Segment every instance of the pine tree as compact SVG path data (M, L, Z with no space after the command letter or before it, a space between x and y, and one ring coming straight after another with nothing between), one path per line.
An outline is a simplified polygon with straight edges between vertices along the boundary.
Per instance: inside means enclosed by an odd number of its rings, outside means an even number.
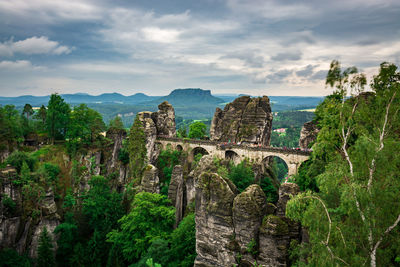
M55 265L55 261L54 257L52 241L46 227L44 227L40 235L39 240L37 264L38 267L50 267Z

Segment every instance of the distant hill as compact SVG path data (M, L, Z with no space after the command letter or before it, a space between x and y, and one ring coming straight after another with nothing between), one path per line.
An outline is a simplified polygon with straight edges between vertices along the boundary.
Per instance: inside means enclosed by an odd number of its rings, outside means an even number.
M171 92L168 96L161 97L152 101L160 103L164 101L167 101L175 107L184 106L203 106L205 105L210 106L215 106L225 101L212 95L210 90L205 90L198 88L187 88L185 89L176 89Z
M77 93L75 94L61 94L61 95L67 103L74 104L87 103L85 104L98 103L106 103L110 104L114 103L119 104L126 104L131 105L149 101L160 98L156 96L149 96L142 93L138 93L130 96L125 96L121 94L117 93L105 93L97 96L91 95L84 93ZM22 106L29 102L33 106L47 105L50 97L49 95L45 96L41 96L23 95L25 96L13 97L0 97L0 105L12 104L16 106Z

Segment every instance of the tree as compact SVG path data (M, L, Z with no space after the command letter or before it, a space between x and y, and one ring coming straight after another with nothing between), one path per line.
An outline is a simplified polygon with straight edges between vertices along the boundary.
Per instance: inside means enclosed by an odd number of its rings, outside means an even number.
M110 120L109 125L108 129L109 128L111 130L123 130L124 128L124 126L122 120L120 116L116 116L114 119Z
M57 249L56 258L58 266L71 266L70 261L74 251L74 246L77 240L77 233L78 227L76 223L73 218L73 213L68 212L65 217L66 217L65 221L59 225L55 228L54 233L58 235L57 244Z
M247 161L243 161L236 165L237 166L232 166L228 175L229 179L236 185L237 189L241 192L244 190L250 185L254 183L254 173L252 169L250 163L249 165Z
M206 131L207 127L204 123L200 122L195 122L191 124L190 123L189 130L189 138L196 139L200 139L205 137L206 135Z
M29 104L25 104L24 109L23 107L23 112L21 113L25 114L26 117L29 121L29 117L34 113L32 106Z
M52 94L48 103L46 115L46 125L49 136L53 142L57 139L64 139L67 131L67 127L69 122L70 108L68 104L64 102L63 98L57 94Z
M114 230L107 235L108 241L120 246L124 257L128 263L132 263L138 261L146 252L153 240L160 239L167 239L171 231L175 221L175 209L170 206L170 202L166 196L144 192L142 192L135 195L132 205L130 213L119 220L120 224L120 230Z
M38 252L37 265L39 267L51 267L55 265L53 246L52 242L51 237L48 232L46 227L44 227L40 235L39 240Z
M143 125L138 116L136 116L135 120L130 130L129 135L128 147L129 161L129 168L131 176L135 179L140 181L143 174L144 169L147 164L146 136L144 132Z
M187 136L187 128L185 126L181 126L178 130L177 133L177 137L180 138L186 138Z
M102 176L93 176L89 182L90 188L88 192L84 197L82 210L87 219L89 226L89 228L92 234L87 246L87 257L89 257L92 262L105 262L110 249L110 245L106 243L106 235L113 229L117 227L117 222L123 216L122 198L120 194L114 191L112 191L108 183L107 179Z
M21 117L18 112L13 105L6 105L3 107L0 106L0 135L1 141L5 141L9 143L9 146L11 146L13 142L18 141L23 138L23 129L22 124Z
M196 234L195 225L195 214L191 213L186 216L180 223L178 227L172 232L171 237L171 246L170 253L171 263L167 266L177 266L188 267L193 266L194 261L196 256L196 251L195 247L196 245L196 241L195 232Z
M103 121L102 116L96 111L92 109L88 108L86 104L81 104L76 106L71 113L69 129L68 130L67 135L71 142L91 144L102 131L105 130L105 125Z
M327 84L337 87L332 99L342 99L329 108L337 110L332 114L338 114L333 118L323 118L321 125L322 139L319 135L314 149L319 153L328 146L329 158L322 172L316 178L319 193L307 191L290 200L287 207L287 215L293 219L297 219L308 229L310 236L310 253L306 260L309 264L317 266L332 266L337 265L360 266L369 263L370 267L395 265L396 257L400 254L398 240L400 216L400 182L398 175L400 168L400 157L397 152L400 148L398 136L400 128L400 120L398 113L400 106L400 76L396 66L386 63L381 64L380 71L371 84L374 93L361 92L366 82L365 75L355 73L357 68L350 68L342 72L339 63L334 61L328 74ZM348 92L353 96L347 99Z

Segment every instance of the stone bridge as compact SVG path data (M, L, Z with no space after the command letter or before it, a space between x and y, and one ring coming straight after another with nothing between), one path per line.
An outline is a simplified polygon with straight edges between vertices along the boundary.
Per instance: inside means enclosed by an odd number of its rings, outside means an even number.
M169 145L170 145L172 149L187 151L189 154L189 160L193 160L195 154L199 153L203 154L209 154L221 158L225 158L233 160L235 164L247 158L251 161L259 163L266 163L268 159L274 156L281 158L288 165L288 176L296 174L300 165L309 158L310 151L299 150L295 149L288 149L272 147L266 147L232 144L228 144L216 141L204 140L193 140L158 136L156 143L164 149Z

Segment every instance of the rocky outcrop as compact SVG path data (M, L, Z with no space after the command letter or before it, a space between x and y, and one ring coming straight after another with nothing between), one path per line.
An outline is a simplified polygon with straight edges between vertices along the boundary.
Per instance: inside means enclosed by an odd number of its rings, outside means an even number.
M147 158L151 164L155 164L159 153L160 152L158 148L155 143L157 136L160 135L170 137L176 137L175 120L175 114L174 109L171 104L165 101L158 106L159 110L155 112L146 111L137 113L139 120L143 123L144 131L146 136L146 140Z
M175 208L176 209L175 216L176 220L175 227L176 228L181 220L182 220L184 213L184 209L186 205L185 192L185 184L183 176L183 169L181 165L175 165L172 171L171 178L171 179L168 190L168 197L171 201L171 203Z
M255 253L257 249L256 243L258 239L258 234L262 219L266 211L266 198L264 193L259 185L253 184L248 187L245 191L236 196L233 202L233 221L236 240L239 246L242 257L241 262L241 266L252 266L255 260ZM255 245L249 251L249 247L253 244Z
M188 176L188 182L192 176L195 184L196 242L196 249L197 255L194 266L231 266L235 265L242 266L254 266L254 261L263 266L289 266L288 248L292 239L301 240L300 225L290 220L284 216L287 202L291 197L299 192L299 187L295 184L288 183L281 186L277 206L266 201L266 196L258 184L251 185L239 194L231 181L222 177L216 173L217 169L211 156L207 155L200 160L197 166Z
M236 262L233 246L234 246L235 235L232 214L232 206L236 189L222 177L215 173L204 172L197 178L196 185L196 249L197 255L194 266L233 266Z
M139 120L143 123L144 132L146 136L146 143L147 157L150 163L155 163L158 154L156 151L157 147L156 147L155 143L157 136L157 130L156 125L152 117L153 117L153 112L145 111L143 112L139 112L138 115Z
M316 123L313 121L309 121L311 122L306 122L303 126L300 133L299 146L300 148L305 149L309 148L309 145L315 141L317 137L319 130Z
M158 105L158 111L153 113L152 118L155 123L157 130L157 134L160 135L171 137L175 137L176 135L175 114L175 112L173 106L166 101L164 101L164 102Z
M142 191L152 193L160 193L160 186L158 174L158 169L154 166L149 164L144 171L140 186L140 191Z
M227 104L223 110L217 108L213 118L210 130L210 139L213 140L225 142L240 142L256 144L269 145L270 141L272 120L272 116L269 98L266 96L254 98L247 96L243 96L236 99L231 103Z
M106 137L112 140L113 141L112 148L112 152L110 157L107 163L107 173L111 173L113 169L114 168L118 165L117 163L119 162L118 157L123 144L123 142L126 138L127 134L125 130L123 129L111 129L106 132Z
M284 217L285 215L287 202L289 201L291 197L297 195L300 191L299 187L297 184L293 183L284 183L280 186L279 191L279 199L277 203L277 209L276 214L279 216Z
M257 262L263 266L289 266L289 257L288 252L291 240L295 239L300 241L301 237L301 228L299 224L285 217L286 204L291 197L299 193L299 188L297 184L291 183L283 183L279 189L279 199L277 205L276 214L272 214L266 215L260 228L259 241L259 246L260 248Z

